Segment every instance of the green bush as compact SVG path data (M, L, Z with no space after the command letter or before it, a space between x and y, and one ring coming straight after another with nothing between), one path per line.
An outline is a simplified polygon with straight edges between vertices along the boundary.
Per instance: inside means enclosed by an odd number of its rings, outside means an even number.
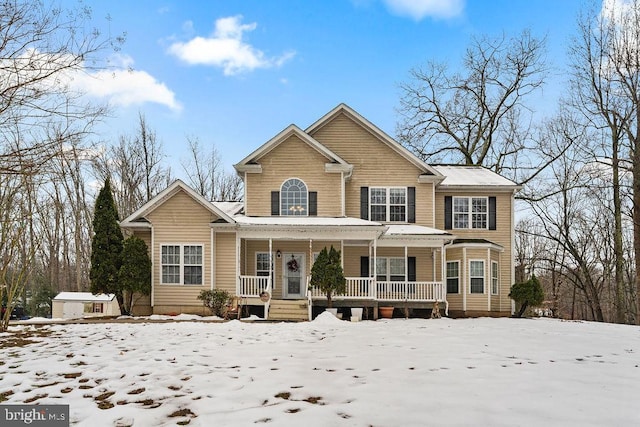
M520 308L515 317L522 317L525 311L529 307L539 306L544 301L544 292L538 280L534 274L528 281L521 283L514 284L511 288L509 295L516 303L520 305Z
M230 293L224 290L216 289L212 290L205 290L201 291L197 298L203 301L203 305L211 310L213 314L219 317L224 317L226 313L227 305L229 304L231 297Z
M346 281L341 264L341 252L335 249L332 245L328 252L325 246L319 254L312 268L310 286L317 287L326 295L328 307L332 307L332 295L346 293Z

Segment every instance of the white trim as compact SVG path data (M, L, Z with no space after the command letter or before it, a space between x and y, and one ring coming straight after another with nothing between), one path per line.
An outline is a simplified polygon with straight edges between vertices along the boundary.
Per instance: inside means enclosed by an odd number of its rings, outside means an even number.
M251 168L257 169L251 165L268 153L292 135L298 136L297 137L331 161L335 161L347 168L351 165L335 153L323 145L297 126L292 124L280 132L275 136L255 150L234 166L235 169L240 172L247 171Z
M210 254L210 269L211 273L210 288L212 291L215 287L216 276L215 261L215 257L216 253L215 246L216 239L215 238L215 233L213 229L214 228L210 228L210 243L211 247Z
M461 277L462 275L462 279L460 283L460 291L462 292L463 300L463 311L467 311L467 289L466 285L468 272L467 257L467 250L464 246L462 250L463 263L463 267Z
M408 186L370 186L368 189L368 216L371 221L394 224L401 223L407 223L408 215ZM404 190L404 196L405 200L404 207L404 220L399 220L391 221L391 190ZM385 189L385 220L381 221L372 219L372 194L375 189ZM403 206L400 204L393 204L393 206ZM376 206L382 206L379 202Z
M155 262L155 233L153 225L151 227L151 257L152 261L151 280L152 287L151 288L151 302L150 304L153 310L155 299L155 267L156 269ZM159 257L159 261L161 261L160 259Z
M207 244L200 242L187 242L183 243L165 242L160 244L159 270L160 280L160 285L167 286L183 286L187 287L206 286L205 252ZM178 263L179 271L179 279L178 283L164 283L163 270L164 265L162 261L162 251L163 247L171 247L179 247L179 265ZM184 270L186 266L200 266L202 269L201 283L197 284L184 284ZM201 247L201 264L185 264L184 259L184 247ZM173 266L177 265L175 264L168 264Z
M300 178L296 177L289 177L284 180L280 185L278 206L279 216L292 217L309 216L309 188L305 181ZM304 213L300 215L295 215L283 214L282 205L283 195L282 197L283 192L283 188L284 184L292 180L296 180L300 182L304 185L306 193L306 205L304 208Z
M150 200L120 223L122 228L136 227L136 220L143 218L163 204L180 190L183 190L197 202L209 211L218 217L230 223L235 222L232 218L224 212L208 201L181 180L177 179L164 190Z
M489 200L489 196L452 196L451 205L451 222L452 230L489 230L490 215ZM473 203L473 199L484 199L486 203L486 212L484 213L486 217L485 227L473 227L473 212L472 207ZM468 215L468 227L456 227L455 219L456 211L455 209L456 203L455 204L456 199L467 199L468 203L466 212L456 212L459 214L464 214Z
M282 293L284 299L300 299L305 297L306 291L305 287L306 285L306 272L305 257L306 257L304 252L282 252L282 277L283 281L282 288L283 286ZM301 258L299 265L300 289L299 294L293 294L293 297L289 295L288 288L288 264L287 258L291 257L292 255L297 258L299 255Z
M434 179L441 181L445 178L438 170L424 162L418 158L408 150L380 129L346 104L341 103L310 126L304 132L311 134L318 130L331 121L335 117L341 113L343 113L359 124L382 142L386 144L397 153L403 157L408 161L424 172L434 175Z
M491 273L491 295L498 296L500 295L500 264L496 261L491 260L491 264L492 268ZM493 292L493 266L496 265L496 270L497 274L496 279L496 293Z
M240 278L241 270L240 272L241 256L241 242L240 237L238 233L236 233L236 242L235 246L236 254L235 258L236 262L236 276L236 295L240 295ZM245 250L245 256L247 255Z
M469 275L468 284L469 282L468 293L471 295L482 295L486 294L487 289L486 288L486 259L469 259L467 263ZM471 271L471 262L483 262L483 272L482 276L483 284L483 293L472 292L471 280L474 278L478 278L481 276L472 276Z
M346 195L345 193L346 189L345 176L343 172L341 175L341 216L345 217L346 215Z
M491 294L492 288L491 290L492 282L492 271L491 250L487 248L487 260L488 272L487 277L488 275L488 284L489 288L487 291L487 310L491 312L491 300L492 292Z
M460 295L461 293L461 274L462 272L460 268L460 260L447 260L445 261L444 270L444 275L445 293L447 294L456 295ZM453 263L457 264L458 276L456 277L458 281L458 292L456 293L449 293L448 290L448 278L449 280L448 271L448 265L449 263Z
M243 205L243 212L248 215L247 210L247 202L248 196L247 198L248 191L248 187L247 172L244 172L243 177L244 190Z

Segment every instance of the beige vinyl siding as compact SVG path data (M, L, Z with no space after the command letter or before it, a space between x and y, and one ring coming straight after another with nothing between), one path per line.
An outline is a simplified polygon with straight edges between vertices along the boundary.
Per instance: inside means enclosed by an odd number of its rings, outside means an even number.
M433 264L431 252L431 248L408 248L408 257L416 257L416 280L429 282L433 280ZM369 250L367 246L345 246L345 277L360 277L361 273L361 257L369 257ZM395 257L404 258L404 248L400 247L393 248L377 247L377 257ZM436 258L436 270L438 273L440 260ZM440 276L436 276L436 281L441 281Z
M499 280L500 288L498 296L492 295L491 310L510 311L511 307L509 295L511 284L511 270L512 248L511 235L514 224L512 224L512 194L508 192L491 192L489 188L481 192L448 192L436 190L436 221L435 228L444 229L444 196L463 197L496 197L496 230L483 230L473 229L465 230L457 229L447 230L461 239L472 238L486 239L503 247L504 251L495 256L499 258ZM486 249L484 249L484 254L479 257L486 262L487 258ZM451 250L447 250L447 260L451 260ZM468 305L471 300L467 299L467 310L476 310ZM480 310L487 310L486 300ZM487 280L490 280L490 271L487 271ZM470 259L469 250L466 259Z
M346 215L350 217L360 217L360 187L380 186L385 187L391 186L416 187L416 223L432 227L433 223L432 208L432 184L418 184L418 177L422 171L368 131L344 114L341 114L312 134L313 137L354 166L352 178L346 184Z
M446 261L459 261L459 294L447 294L446 298L449 303L449 308L453 310L463 310L463 293L465 288L466 290L465 283L463 253L462 249L458 248L446 249ZM445 277L444 285L446 290L446 279Z
M479 249L466 249L466 261L464 264L464 290L466 293L466 306L467 311L487 311L488 292L489 276L489 272L487 264L487 249L483 248ZM471 281L469 267L470 265L470 261L484 261L484 294L474 294L470 293L470 285Z
M304 268L304 275L308 277L311 273L312 259L310 256L309 243L308 239L299 241L273 241L272 246L274 257L274 270L275 288L273 291L273 298L282 298L283 294L283 279L285 256L286 253L300 253L304 254L305 263ZM256 275L256 252L268 252L268 241L264 240L248 240L246 243L246 257L245 262L247 267L246 272L247 275ZM340 250L340 241L312 241L312 253L319 252L325 247L330 248L332 244L336 249ZM283 255L278 259L275 254L279 249Z
M236 237L235 233L231 233L215 232L215 288L226 290L234 296L236 293Z
M201 290L211 288L211 234L210 223L218 218L187 194L181 190L146 217L154 226L154 257L153 261L154 275L154 306L201 306L202 302L196 299ZM165 244L186 244L203 245L203 285L169 285L161 284L161 247Z
M308 191L317 191L317 216L337 217L342 215L341 194L341 173L325 173L325 164L331 161L296 136L292 135L258 160L262 168L262 173L247 173L246 212L247 216L271 216L271 191L279 191L284 181L290 178L298 178L306 184Z

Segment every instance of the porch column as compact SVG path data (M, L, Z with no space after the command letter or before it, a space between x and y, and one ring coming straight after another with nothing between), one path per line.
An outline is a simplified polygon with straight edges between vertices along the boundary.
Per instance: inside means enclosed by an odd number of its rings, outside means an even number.
M313 265L313 240L309 238L309 268L307 276L310 279L305 278L305 286L307 290L308 290L310 283L311 272Z
M404 256L405 278L404 282L405 294L405 300L408 299L408 248L405 244L404 249Z
M340 241L341 245L341 250L340 248L341 254L341 266L344 272L344 240L342 240Z
M269 238L269 265L270 269L266 292L269 292L272 296L273 292L273 286L272 282L273 278L274 263L273 258L272 238L270 236Z
M376 263L377 255L377 236L374 240L373 251L373 258L370 258L371 262L373 262L373 270L372 291L372 295L374 299L377 299L377 261Z
M240 273L241 253L241 240L238 232L236 232L236 295L240 295Z

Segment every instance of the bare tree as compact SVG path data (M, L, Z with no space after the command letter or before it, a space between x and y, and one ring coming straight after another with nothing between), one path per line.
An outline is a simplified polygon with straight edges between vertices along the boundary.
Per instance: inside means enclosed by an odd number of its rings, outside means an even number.
M105 107L91 102L73 87L73 77L100 67L99 52L122 41L103 36L96 30L90 28L90 9L82 6L73 10L64 10L43 2L24 0L10 0L0 3L0 179L3 195L0 201L0 229L3 235L0 244L1 269L0 288L9 297L7 311L11 311L16 296L22 291L35 267L34 261L40 247L40 239L36 235L38 212L42 207L37 201L53 159L65 154L60 149L71 141L82 141L90 131L93 124L105 114ZM14 238L19 231L19 240Z
M189 184L201 195L208 200L215 201L238 201L242 196L242 180L234 173L229 173L225 171L222 165L222 161L219 153L213 144L208 152L202 146L196 137L187 137L187 141L189 145L190 157L182 162L183 169L189 178Z
M524 151L533 156L534 145L529 140L528 121L523 115L527 110L524 103L527 96L543 86L546 74L546 66L544 62L545 41L532 36L529 31L524 31L512 39L504 35L498 38L482 37L473 39L463 58L463 73L450 72L446 64L431 62L423 67L415 68L410 71L410 81L400 86L402 92L399 110L401 120L397 127L398 139L423 160L434 162L444 161L472 165L482 165L499 172L506 172L513 156ZM535 173L545 165L537 163L533 168Z
M138 129L134 135L120 135L119 144L105 151L95 159L94 169L98 177L103 180L110 176L116 205L123 218L129 215L167 186L172 179L171 169L162 165L165 157L161 142L157 139L156 134L149 126L144 115L139 113Z

